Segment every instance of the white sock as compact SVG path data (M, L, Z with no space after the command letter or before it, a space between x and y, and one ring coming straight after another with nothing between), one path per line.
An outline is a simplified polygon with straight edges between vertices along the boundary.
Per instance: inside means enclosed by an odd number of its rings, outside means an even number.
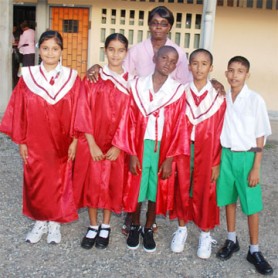
M200 235L202 238L209 237L210 236L210 232L207 232L201 231Z
M228 232L227 238L235 243L236 243L236 232Z
M185 226L178 226L178 230L180 230L182 232L186 232L187 231L187 227Z
M109 231L105 230L100 230L100 232L99 236L105 238L107 238L109 234ZM108 224L101 224L101 227L104 228L110 228L110 225Z
M95 231L89 230L86 235L87 238L95 238L97 234L97 232ZM90 224L90 228L97 230L98 230L98 226L91 226Z
M256 245L250 245L250 253L253 254L255 252L259 252L259 245L258 244Z

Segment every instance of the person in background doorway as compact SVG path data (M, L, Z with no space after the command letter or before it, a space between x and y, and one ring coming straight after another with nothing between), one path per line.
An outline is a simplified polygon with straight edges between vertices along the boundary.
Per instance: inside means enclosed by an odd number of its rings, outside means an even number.
M20 24L20 28L21 28L23 32L21 35L19 39L18 46L19 51L22 55L22 66L25 67L30 66L34 66L35 64L35 31L29 27L28 21L24 21L24 22Z

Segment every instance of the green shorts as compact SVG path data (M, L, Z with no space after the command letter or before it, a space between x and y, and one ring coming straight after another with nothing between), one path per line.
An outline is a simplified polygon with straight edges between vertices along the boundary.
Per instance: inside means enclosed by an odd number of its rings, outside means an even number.
M259 183L254 187L249 187L248 182L248 176L251 169L252 169L255 156L255 152L234 152L227 148L223 148L222 152L220 168L220 174L217 183L217 202L218 206L227 206L225 205L236 203L238 198L239 197L242 210L244 214L249 215L255 214L263 209L262 194L261 187Z
M158 177L158 168L160 148L160 142L158 142L158 147L156 152L154 152L155 145L155 141L151 140L144 140L144 147L142 167L142 175L141 179L139 196L138 198L138 202L142 202L146 200L149 200L153 202L156 202L157 189Z

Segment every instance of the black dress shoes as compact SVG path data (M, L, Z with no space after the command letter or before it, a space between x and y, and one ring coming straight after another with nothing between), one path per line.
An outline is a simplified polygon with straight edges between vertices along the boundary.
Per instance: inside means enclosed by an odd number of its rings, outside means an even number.
M94 246L97 236L96 236L93 238L89 238L85 236L84 236L81 243L81 247L85 249L90 249ZM86 234L87 236L87 234L91 229L91 231L95 231L98 235L98 230L94 229L89 227Z
M108 246L109 242L110 232L111 232L111 228L104 228L100 226L99 231L104 230L108 231L108 236L107 238L101 237L99 235L100 233L97 235L95 244L96 248L103 249L104 249Z
M252 254L251 254L249 249L246 260L247 258L248 262L254 265L257 271L261 274L266 275L270 275L273 273L273 269L265 259L262 254L261 252L255 252Z
M240 247L237 238L236 239L236 243L235 243L231 240L226 239L224 246L217 252L216 257L217 257L222 260L226 260L230 259L233 253L239 251L240 249Z

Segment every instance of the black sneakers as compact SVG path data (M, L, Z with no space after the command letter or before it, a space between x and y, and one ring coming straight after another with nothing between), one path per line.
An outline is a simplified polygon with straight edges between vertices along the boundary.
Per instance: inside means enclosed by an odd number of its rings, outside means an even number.
M144 250L147 252L152 252L156 251L156 244L153 237L153 230L150 228L143 228L142 230L143 244Z
M131 225L128 235L127 240L127 247L132 250L136 250L139 246L139 238L141 230L141 226L137 225Z

